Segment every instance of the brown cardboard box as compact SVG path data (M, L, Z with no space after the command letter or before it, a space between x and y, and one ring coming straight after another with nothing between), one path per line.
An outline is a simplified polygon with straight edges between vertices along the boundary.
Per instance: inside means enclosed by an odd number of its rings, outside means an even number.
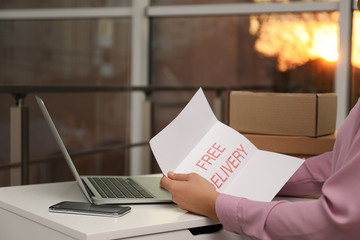
M258 148L262 150L270 151L285 154L296 156L312 156L321 154L325 152L332 151L336 138L334 134L318 137L291 136L268 135L252 134L242 134Z
M335 131L336 120L337 100L336 94L332 93L324 94L281 93L258 93L243 91L233 91L230 93L229 110L229 126L235 129L242 133L247 133L294 136L309 136L313 137L331 134Z

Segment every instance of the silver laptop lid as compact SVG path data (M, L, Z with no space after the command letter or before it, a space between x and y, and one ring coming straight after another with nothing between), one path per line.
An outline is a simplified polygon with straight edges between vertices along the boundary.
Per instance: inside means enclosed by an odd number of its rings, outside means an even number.
M62 153L66 161L69 166L72 173L79 185L82 191L88 200L89 202L93 202L87 191L77 171L69 154L62 140L48 111L43 101L40 97L36 96L35 96L40 109L43 114L46 121L56 141L59 146Z

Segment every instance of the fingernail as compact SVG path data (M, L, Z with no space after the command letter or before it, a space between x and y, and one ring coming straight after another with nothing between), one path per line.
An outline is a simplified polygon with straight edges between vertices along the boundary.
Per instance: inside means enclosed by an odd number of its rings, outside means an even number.
M168 177L174 176L176 174L172 171L169 171L168 173Z

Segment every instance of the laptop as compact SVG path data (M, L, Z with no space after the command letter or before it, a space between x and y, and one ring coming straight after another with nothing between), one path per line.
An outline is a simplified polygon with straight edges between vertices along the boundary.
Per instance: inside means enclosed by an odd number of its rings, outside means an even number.
M89 201L90 202L96 204L125 204L148 203L161 203L172 202L172 198L170 193L160 187L160 183L161 175L119 176L81 176L79 175L67 150L43 101L40 97L36 96L36 100L53 135L70 169L82 191Z

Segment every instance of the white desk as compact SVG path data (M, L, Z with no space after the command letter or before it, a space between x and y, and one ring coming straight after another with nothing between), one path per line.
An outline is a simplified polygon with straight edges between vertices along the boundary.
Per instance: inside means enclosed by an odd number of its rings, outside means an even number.
M209 234L192 235L188 229L201 226L213 225L217 223L207 218L183 211L173 204L132 205L132 211L128 214L119 218L115 218L88 216L68 214L50 213L47 211L49 206L64 200L75 201L86 201L76 182L64 182L58 183L32 185L0 188L0 239L50 239L54 240L61 239L115 239L128 238L134 240L151 240L200 239L249 239L231 233L224 230Z

